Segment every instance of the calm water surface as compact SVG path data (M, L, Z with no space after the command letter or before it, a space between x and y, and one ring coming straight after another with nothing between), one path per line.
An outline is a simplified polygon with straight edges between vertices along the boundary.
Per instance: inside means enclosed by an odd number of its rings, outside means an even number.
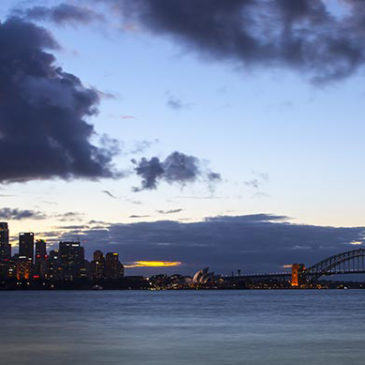
M268 364L281 365L297 363L334 365L341 364L365 364L365 291L345 290L329 291L188 291L182 292L109 291L0 292L1 317L0 332L0 364L148 364L165 365L194 364Z

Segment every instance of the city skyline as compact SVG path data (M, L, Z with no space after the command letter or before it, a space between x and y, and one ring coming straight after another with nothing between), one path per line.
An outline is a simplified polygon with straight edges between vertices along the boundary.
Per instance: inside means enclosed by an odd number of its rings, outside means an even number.
M191 273L207 265L215 271L229 274L233 268L251 271L276 270L298 258L306 262L363 245L365 240L363 172L361 168L365 149L362 139L365 129L362 116L364 57L362 46L361 2L332 0L324 2L250 2L207 2L203 18L193 0L175 0L171 9L160 1L144 0L133 2L103 0L81 1L38 0L26 1L3 0L0 12L0 45L2 53L0 75L2 156L0 221L9 221L11 242L15 248L19 237L12 232L32 232L51 246L63 241L81 240L89 257L97 250L122 252L133 274L149 274L158 272L151 262L167 263L164 272L172 273L171 263L179 263L180 272ZM240 27L237 13L244 8L251 20Z
M81 288L83 284L91 283L98 284L106 282L115 285L119 285L124 276L124 267L119 258L119 254L115 252L107 252L104 257L103 251L97 250L93 252L92 260L88 261L85 255L84 247L78 241L59 241L57 249L54 247L47 247L46 241L39 239L35 239L34 233L30 232L25 232L19 233L19 238L18 253L15 253L9 243L9 228L7 222L0 222L0 279L2 289L16 288L19 286L25 288L36 285L36 288L50 289L63 287L63 285L77 285ZM93 288L91 284L89 288Z
M240 269L232 270L230 275L226 275L212 271L207 267L199 270L194 274L185 275L177 271L173 274L159 273L146 276L126 275L125 269L145 267L161 268L172 267L178 271L181 262L143 261L136 262L131 265L125 265L121 262L119 253L113 252L107 252L104 257L104 252L98 249L93 252L92 259L88 260L85 254L85 247L78 241L59 241L57 249L53 246L48 248L45 240L35 238L34 233L30 232L19 233L18 253L13 252L9 240L9 230L7 222L0 222L0 290L103 290L185 290L268 289L324 289L365 288L362 282L365 271L365 248L358 248L339 253L321 260L310 266L303 263L284 264L281 271L271 272L244 272ZM345 280L344 276L349 276L349 280Z

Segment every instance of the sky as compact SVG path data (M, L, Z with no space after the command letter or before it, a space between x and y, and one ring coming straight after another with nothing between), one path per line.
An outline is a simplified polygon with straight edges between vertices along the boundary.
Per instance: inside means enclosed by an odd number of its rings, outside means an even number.
M182 263L177 267L141 267L126 270L131 274L165 272L191 273L206 265L216 272L282 270L283 265L295 262L313 263L329 255L355 248L364 241L365 199L363 161L365 155L363 105L365 5L358 0L279 0L275 2L264 0L136 0L40 1L3 0L0 12L0 183L0 220L9 222L15 252L19 232L32 231L56 247L59 240L81 240L89 257L95 249L119 252L122 262L131 267L138 261L165 261Z

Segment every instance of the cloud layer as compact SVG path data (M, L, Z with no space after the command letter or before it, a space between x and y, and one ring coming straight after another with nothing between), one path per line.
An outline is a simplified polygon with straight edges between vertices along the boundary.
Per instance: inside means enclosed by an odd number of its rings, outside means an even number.
M214 271L228 274L240 268L243 272L282 271L282 265L300 262L309 265L336 253L352 249L352 242L364 243L365 227L351 228L341 228L306 225L289 224L286 217L263 214L256 215L225 217L214 217L200 222L186 223L170 221L145 222L126 224L111 224L101 228L65 232L63 239L69 239L80 236L85 242L85 246L89 255L96 249L108 250L112 249L120 253L123 262L130 262L143 260L162 261L180 261L184 264L177 270L171 270L190 274L203 267L210 266ZM145 269L139 272L148 273ZM155 274L162 270L154 270ZM129 275L135 271L128 271Z
M136 23L141 27L154 33L171 37L184 46L210 58L237 62L245 67L254 65L288 67L301 72L306 72L316 81L325 81L343 78L349 76L365 63L363 40L365 29L365 2L356 0L351 0L334 2L337 7L334 12L324 0L226 0L136 0L132 1L116 0L94 0L103 3L112 5L114 10L119 9L122 20L129 24Z

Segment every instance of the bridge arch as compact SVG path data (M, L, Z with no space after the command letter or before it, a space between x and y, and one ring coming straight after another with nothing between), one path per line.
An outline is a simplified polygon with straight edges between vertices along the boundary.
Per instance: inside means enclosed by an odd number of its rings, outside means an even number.
M308 268L303 271L303 275L307 277L311 281L315 281L320 277L324 275L346 274L355 273L365 273L365 249L361 248L353 250L344 252L334 255L319 262Z

